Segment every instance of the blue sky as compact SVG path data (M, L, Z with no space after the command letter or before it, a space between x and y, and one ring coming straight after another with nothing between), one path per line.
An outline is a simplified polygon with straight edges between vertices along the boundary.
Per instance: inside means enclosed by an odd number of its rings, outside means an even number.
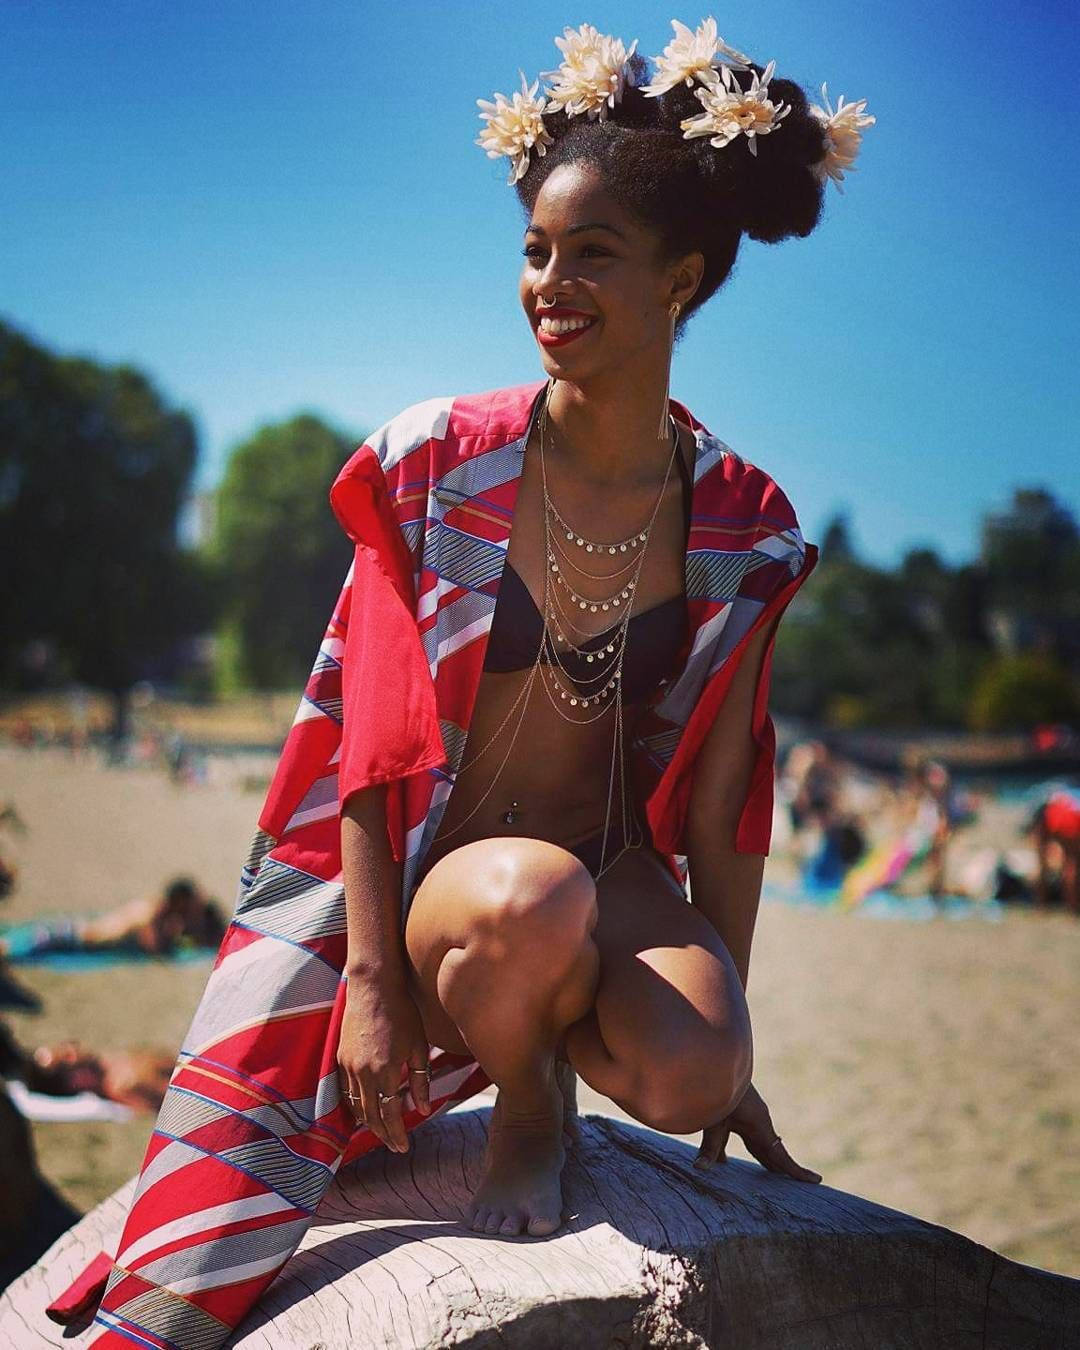
M586 21L656 55L671 37L670 16L694 26L712 12L726 40L816 92L865 98L876 117L844 196L829 187L824 220L812 237L771 247L745 241L733 279L690 324L673 363L672 390L721 438L774 476L794 502L807 537L816 541L833 511L849 511L858 548L871 560L892 565L911 546L933 545L952 563L975 554L978 516L1005 504L1016 485L1047 485L1080 516L1080 382L1074 372L1080 277L1075 242L1080 199L1071 93L1080 46L1076 7L1057 0L1020 7L970 0L813 6L782 0L750 10L672 10L636 3L401 3L301 0L0 0L0 106L5 164L0 192L0 316L56 350L139 364L169 398L195 414L202 450L198 484L216 483L229 447L264 423L310 408L347 432L363 434L415 400L541 378L539 355L516 300L522 221L502 160L489 160L473 142L481 127L475 103L559 63L553 37Z

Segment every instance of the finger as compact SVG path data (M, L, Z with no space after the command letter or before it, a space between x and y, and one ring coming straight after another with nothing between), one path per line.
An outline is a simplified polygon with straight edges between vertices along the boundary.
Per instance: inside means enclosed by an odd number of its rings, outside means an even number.
M358 1124L363 1123L363 1115L359 1083L344 1066L340 1066L340 1075L342 1104Z
M362 1107L367 1127L383 1143L390 1147L389 1140L380 1108L377 1083L365 1074L361 1082Z
M789 1175L797 1179L809 1182L820 1181L821 1175L804 1168L794 1160L779 1137L775 1137L771 1142L763 1144L760 1138L745 1141L750 1152L769 1170Z
M409 1058L409 1089L419 1110L426 1115L431 1113L429 1068L426 1053Z
M796 1179L810 1183L820 1183L822 1179L821 1174L799 1164L790 1154L782 1142L774 1146L773 1153L780 1156L786 1172Z
M395 1092L393 1096L381 1101L381 1108L382 1118L386 1128L387 1137L390 1147L400 1152L408 1152L408 1146L407 1133L403 1124L403 1104L400 1092Z

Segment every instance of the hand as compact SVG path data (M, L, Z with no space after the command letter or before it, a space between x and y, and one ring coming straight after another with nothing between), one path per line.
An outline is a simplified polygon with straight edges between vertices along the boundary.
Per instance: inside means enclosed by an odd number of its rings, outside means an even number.
M734 1110L727 1117L704 1130L703 1138L693 1166L704 1169L715 1163L727 1161L725 1150L730 1134L734 1132L742 1139L748 1151L766 1168L806 1182L817 1183L822 1181L821 1174L801 1166L789 1154L773 1125L768 1107L751 1083Z
M420 1012L407 988L394 982L383 984L368 980L349 983L337 1054L343 1103L358 1123L367 1126L386 1146L403 1153L408 1151L408 1137L403 1121L401 1070L406 1061L409 1069L408 1086L420 1111L431 1114L427 1073L429 1045ZM380 1102L380 1093L389 1099Z

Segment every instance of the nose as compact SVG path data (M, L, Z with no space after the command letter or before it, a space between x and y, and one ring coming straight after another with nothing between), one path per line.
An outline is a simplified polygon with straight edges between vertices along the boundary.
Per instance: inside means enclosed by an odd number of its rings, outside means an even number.
M532 286L534 296L539 303L551 304L560 297L560 293L572 288L572 282L560 275L560 264L556 263L554 254L551 254L544 268L540 270Z

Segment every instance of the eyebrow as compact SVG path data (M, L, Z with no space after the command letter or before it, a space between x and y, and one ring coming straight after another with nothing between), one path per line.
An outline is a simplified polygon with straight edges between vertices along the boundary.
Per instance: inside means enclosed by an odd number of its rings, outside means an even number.
M566 232L569 236L590 230L600 229L609 231L625 241L627 236L615 226L602 222L588 222L570 226ZM540 226L531 223L526 227L525 234L531 233L546 236L547 232Z

